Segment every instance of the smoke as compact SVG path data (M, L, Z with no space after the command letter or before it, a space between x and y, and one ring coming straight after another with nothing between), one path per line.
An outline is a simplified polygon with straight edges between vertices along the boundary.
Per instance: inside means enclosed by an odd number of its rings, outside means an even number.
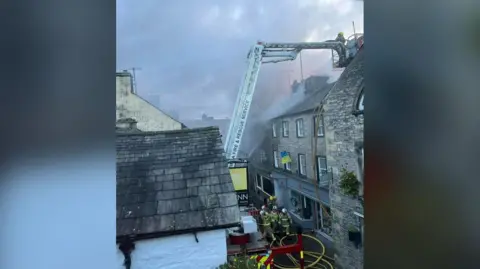
M300 103L305 99L305 83L301 83L295 88L292 87L290 95L286 96L279 100L279 102L273 104L268 108L265 111L258 119L259 122L266 122L281 115Z
M266 137L272 133L272 129L271 120L284 114L295 107L298 106L308 98L313 98L313 92L321 89L327 84L332 84L336 82L340 76L342 72L341 70L335 71L330 68L323 68L319 70L317 68L317 74L321 73L323 75L313 75L300 83L294 82L283 94L279 95L278 91L273 91L269 89L258 89L254 98L256 104L252 104L253 108L249 114L249 118L242 141L241 150L247 154L249 158L253 153L263 142ZM259 107L258 102L264 105ZM271 102L265 105L267 101Z

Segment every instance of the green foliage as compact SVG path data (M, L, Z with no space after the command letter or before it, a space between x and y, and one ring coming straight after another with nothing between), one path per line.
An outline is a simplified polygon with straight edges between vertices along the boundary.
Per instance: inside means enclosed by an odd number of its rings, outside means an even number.
M257 266L254 260L251 260L249 256L238 256L230 259L230 262L228 262L218 267L217 269L257 269Z
M358 196L359 192L360 183L357 178L354 172L350 171L349 172L346 168L342 168L341 172L340 181L340 187L345 194L348 195L355 197Z
M352 225L350 225L348 229L350 232L358 232L361 230L357 229L359 228Z

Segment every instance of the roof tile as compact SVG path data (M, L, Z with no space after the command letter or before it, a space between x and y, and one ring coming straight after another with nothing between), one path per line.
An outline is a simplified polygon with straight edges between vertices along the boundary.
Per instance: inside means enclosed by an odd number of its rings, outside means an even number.
M240 219L238 206L227 163L223 153L221 140L218 128L210 127L209 128L189 129L161 132L149 132L121 133L117 134L117 236L176 231L199 228L212 228L222 225L237 225Z

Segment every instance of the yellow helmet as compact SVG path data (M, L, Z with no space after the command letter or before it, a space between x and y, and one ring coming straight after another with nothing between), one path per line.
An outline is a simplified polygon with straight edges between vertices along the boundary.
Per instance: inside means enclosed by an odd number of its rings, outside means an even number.
M343 32L339 32L339 34L337 34L343 36L345 34Z
M272 200L275 198L272 196L270 196L269 199Z

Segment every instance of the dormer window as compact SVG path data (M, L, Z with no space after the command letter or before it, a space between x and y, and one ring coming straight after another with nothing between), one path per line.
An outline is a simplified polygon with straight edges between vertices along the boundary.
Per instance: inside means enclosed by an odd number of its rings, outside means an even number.
M364 94L362 91L361 97L360 95L359 101L357 105L357 110L360 111L364 111Z
M353 112L352 114L356 116L361 115L363 115L364 111L364 90L363 86L360 92L360 93L356 99L356 100L354 104Z

